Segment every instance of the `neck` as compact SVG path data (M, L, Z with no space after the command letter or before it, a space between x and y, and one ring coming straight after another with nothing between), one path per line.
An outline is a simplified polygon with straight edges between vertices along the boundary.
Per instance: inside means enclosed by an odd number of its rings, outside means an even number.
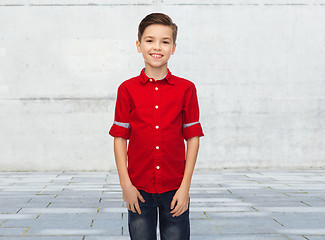
M159 80L163 78L167 73L168 72L167 65L165 65L159 68L154 68L150 66L147 65L149 64L145 64L145 72L147 76L156 80Z

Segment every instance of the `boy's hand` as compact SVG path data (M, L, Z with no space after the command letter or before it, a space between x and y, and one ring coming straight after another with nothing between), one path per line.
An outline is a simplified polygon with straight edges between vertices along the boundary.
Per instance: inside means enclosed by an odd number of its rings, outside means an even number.
M122 188L123 192L123 200L126 201L127 208L134 213L139 212L137 213L141 214L141 210L138 201L139 198L141 200L139 201L145 202L144 198L142 196L138 190L132 185L128 185L130 186L124 186L126 187Z
M180 187L176 192L171 203L171 204L170 208L172 209L171 213L173 217L177 216L177 217L184 213L188 208L189 202L189 191L185 188ZM176 204L176 208L175 206Z

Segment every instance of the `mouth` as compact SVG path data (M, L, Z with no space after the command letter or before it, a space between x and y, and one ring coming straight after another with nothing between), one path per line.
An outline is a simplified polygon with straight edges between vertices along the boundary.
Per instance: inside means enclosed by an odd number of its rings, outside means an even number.
M163 55L161 54L151 53L150 56L152 56L154 58L158 59L163 57Z

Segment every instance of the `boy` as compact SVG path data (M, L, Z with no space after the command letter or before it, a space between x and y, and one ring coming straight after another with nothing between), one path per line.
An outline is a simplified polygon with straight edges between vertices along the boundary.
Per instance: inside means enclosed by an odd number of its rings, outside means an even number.
M157 238L156 233L158 213L159 210L159 219L160 235L162 240L184 240L190 238L189 209L189 192L191 180L199 148L199 137L204 136L199 119L199 109L195 85L190 81L172 75L167 66L170 56L174 54L176 45L177 27L167 15L160 13L151 13L140 22L136 45L138 52L142 53L145 63L145 67L138 76L125 81L119 86L118 91L115 110L115 120L109 132L114 138L114 146L115 158L124 199L128 209L128 222L130 237L134 240L153 240ZM184 139L187 141L187 147L186 158ZM127 149L127 139L130 143Z

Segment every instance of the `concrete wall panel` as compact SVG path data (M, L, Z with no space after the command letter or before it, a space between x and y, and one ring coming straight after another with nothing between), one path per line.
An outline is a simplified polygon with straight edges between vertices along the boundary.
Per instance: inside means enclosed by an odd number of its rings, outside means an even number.
M75 1L17 0L9 1L3 0L0 4L0 145L1 151L0 170L108 170L114 168L113 139L107 133L113 121L117 87L123 81L138 74L143 66L143 59L136 51L135 45L138 23L148 13L161 11L171 16L179 27L176 52L168 64L173 74L193 80L197 87L201 112L201 120L205 135L201 140L197 168L243 167L263 167L304 168L325 166L325 81L325 2L321 0L293 0L279 1L275 0L249 1L240 0L226 1L221 0L187 1L152 0L126 1L97 0L93 1L79 0Z

